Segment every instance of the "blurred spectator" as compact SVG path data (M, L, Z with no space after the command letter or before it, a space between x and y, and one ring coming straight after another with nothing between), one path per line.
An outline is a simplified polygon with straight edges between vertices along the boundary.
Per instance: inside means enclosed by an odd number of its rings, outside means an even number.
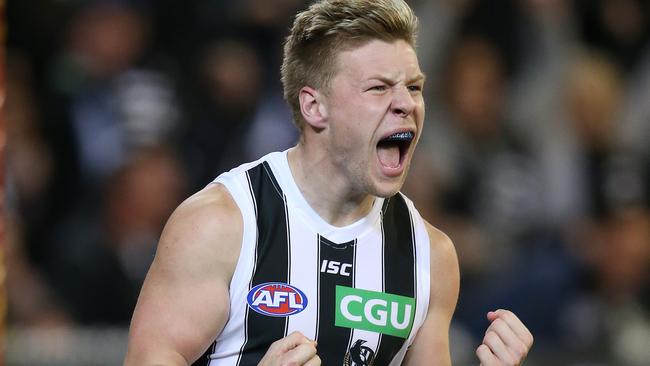
M57 236L71 222L75 221L81 209L87 219L100 217L103 188L106 180L126 165L142 149L165 144L172 146L181 116L173 86L167 76L147 63L148 24L146 18L134 7L125 2L99 1L82 4L70 22L60 48L48 66L46 86L40 105L43 115L39 120L48 151L47 156L51 164L51 175L46 194L37 203L49 208L46 214L47 222L26 238L29 251L36 265L48 271L48 279L54 281L60 273L51 271L59 266L53 264L57 257L76 256L80 260L89 260L89 266L93 266L90 254L73 245L74 239L68 241ZM70 288L56 287L65 301L71 289L80 289L70 282ZM75 314L76 308L71 309L73 316L85 320L93 317L86 314ZM83 222L91 232L94 226L102 226L97 222ZM115 311L125 311L126 307L115 306ZM87 229L79 226L79 232Z
M274 150L288 148L295 142L296 132L291 123L291 117L279 92L264 90L264 69L260 57L250 45L242 41L224 39L208 44L200 56L197 68L197 86L192 109L196 114L188 128L187 140L185 142L187 153L187 165L193 177L193 186L198 189L212 180L221 172L229 170L244 162L256 159L262 155Z
M569 351L581 355L581 359L606 360L612 364L645 365L650 358L650 351L647 346L650 342L650 268L650 210L646 207L640 206L611 211L605 216L587 224L573 242L576 253L584 264L585 269L581 288L569 297L566 305L558 315L562 328L560 341Z
M568 70L565 86L564 105L566 112L561 120L566 123L565 136L555 141L546 141L546 148L549 153L555 148L565 153L560 164L569 164L571 175L565 182L568 186L563 190L573 192L565 197L571 201L565 203L573 212L574 217L586 216L591 217L603 214L614 208L626 205L638 205L648 201L647 192L649 179L647 175L648 161L639 152L622 145L620 140L624 91L624 84L618 68L606 58L592 53L586 53L576 59L574 63ZM560 170L550 171L548 175L559 174Z
M56 230L51 243L58 249L49 259L47 266L48 279L61 296L66 307L76 320L83 324L117 324L126 326L130 319L141 286L153 256L160 233L166 220L174 209L187 194L185 174L178 160L165 148L154 147L139 151L128 163L114 173L103 185L104 198L99 208L92 202L86 202L76 207L72 214L66 217Z
M44 203L52 175L53 166L48 146L44 143L39 126L34 93L32 89L33 75L31 64L25 56L11 49L7 55L6 89L8 94L5 111L7 134L7 143L5 153L6 165L3 202L5 219L3 224L5 261L7 268L6 287L8 299L8 321L11 326L21 326L42 327L71 325L69 315L61 305L61 300L50 287L39 268L34 266L26 240L26 236L43 238L42 233L49 223L51 211Z
M179 121L180 115L173 88L168 78L154 69L144 66L144 58L147 45L147 25L144 17L132 7L120 2L92 2L82 7L70 25L67 38L52 67L50 77L54 94L47 106L52 112L46 123L48 135L55 149L57 164L59 194L65 197L66 202L87 194L93 195L96 186L125 162L129 152L142 146L169 142Z
M578 23L581 35L588 47L597 49L609 56L626 72L635 72L650 40L650 4L644 0L600 0L592 1L576 0L575 4L580 16Z
M36 110L36 105L32 88L32 74L31 65L23 55L9 50L7 58L7 74L6 85L8 97L5 111L7 120L8 145L6 150L10 174L10 189L15 191L16 197L20 197L19 205L35 206L43 196L50 182L52 171L52 163L50 153L44 142L38 125L39 117ZM26 211L21 214L28 214Z
M184 144L188 150L187 166L192 174L194 187L200 187L206 184L220 173L246 161L245 146L241 140L248 130L261 94L263 86L262 74L263 70L260 58L250 46L240 41L230 40L223 40L208 44L199 56L196 68L196 86L191 110L195 113L188 128L188 141Z
M5 282L8 302L7 316L10 327L68 327L73 325L70 315L62 305L62 299L52 290L40 271L32 265L25 253L24 243L20 234L22 227L15 218L13 213L8 213L4 220L7 226L4 249L7 274Z
M442 222L435 222L447 230L454 239L467 278L502 268L508 261L513 249L510 245L513 240L532 228L539 214L539 202L540 188L537 183L538 172L533 158L527 148L510 129L505 113L508 82L498 50L486 39L476 36L468 36L460 39L452 49L443 86L445 103L435 107L424 135L418 160L431 161L428 165L416 161L416 167L431 170L430 176L434 178L433 186L438 188L438 193L430 192L438 202L434 204L442 210Z
M16 52L9 50L7 58L7 74L6 86L8 96L6 106L7 133L8 137L6 153L7 169L6 186L9 204L27 221L30 226L39 226L38 221L47 219L43 200L51 183L53 171L53 163L49 149L44 140L40 129L34 94L32 88L32 74L31 65L25 57Z

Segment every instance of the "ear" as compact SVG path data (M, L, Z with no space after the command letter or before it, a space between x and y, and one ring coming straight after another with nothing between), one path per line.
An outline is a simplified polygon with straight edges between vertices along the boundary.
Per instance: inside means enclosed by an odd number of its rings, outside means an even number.
M323 95L317 89L306 86L299 91L299 101L302 115L306 123L317 129L322 129L326 127L327 123L327 109L323 102Z

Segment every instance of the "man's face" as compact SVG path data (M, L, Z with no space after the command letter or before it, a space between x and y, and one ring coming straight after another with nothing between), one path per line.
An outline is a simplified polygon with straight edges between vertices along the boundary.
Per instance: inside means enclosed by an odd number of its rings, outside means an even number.
M324 102L330 127L326 131L329 142L327 149L336 169L344 174L344 178L352 191L384 197L392 196L400 189L405 179L414 149L422 129L424 117L424 104L422 94L424 76L420 70L415 50L406 42L401 40L390 43L374 40L363 46L339 53L335 74Z

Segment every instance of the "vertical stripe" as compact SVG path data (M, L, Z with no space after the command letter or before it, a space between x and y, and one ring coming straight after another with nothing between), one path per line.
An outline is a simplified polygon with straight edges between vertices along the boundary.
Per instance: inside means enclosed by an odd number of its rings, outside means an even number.
M257 224L258 218L258 211L257 206L256 195L253 189L253 185L251 181L251 170L245 172L247 183L248 188L250 195L252 204L255 214L255 220ZM240 349L236 363L236 366L240 364L242 355L244 351L244 348L248 342L248 318L250 309L247 306L244 316L244 341ZM257 260L257 255L259 239L259 230L255 230L256 237L255 242L254 254L255 260ZM251 279L248 285L248 291L252 288L253 279L251 275ZM255 273L257 263L254 261L253 266L252 273ZM256 176L259 174L255 170L256 179L260 179Z
M357 285L357 278L356 274L357 264L357 250L358 246L357 245L358 243L357 239L354 239L353 246L353 254L352 265L354 270L351 275L352 277L351 287L356 289ZM347 346L345 350L346 355L351 346L352 346L355 334L354 335L355 331L353 328L350 333Z
M286 205L287 199L285 195L283 195L283 199L285 216L286 229L287 255L287 283L291 285L291 275L292 259L291 252L292 252L290 223L287 204ZM287 333L289 322L288 317L285 322L284 337L289 333Z
M412 221L408 207L403 197L399 193L384 202L382 221L382 229L384 237L384 292L416 298L415 288L416 284L414 276L415 270L415 245ZM388 365L403 345L406 340L392 335L382 334L379 348L376 355L375 364L380 365ZM411 310L415 312L416 308Z
M286 204L281 190L266 161L248 171L254 201L256 205L258 238L256 246L254 273L249 288L268 282L289 282L289 247L287 227ZM276 317L263 315L247 308L246 317L246 338L238 365L253 365L258 363L266 352L269 344L284 337L286 328L286 317Z
M336 285L354 287L354 267L349 267L344 265L354 266L354 255L355 241L339 244L334 243L319 235L319 246L320 250L319 263L320 277L319 284L320 288L319 301L318 344L318 353L324 365L342 365L351 337L351 328L335 327L336 301Z
M319 336L320 321L321 305L320 306L322 296L320 290L321 286L320 275L320 260L321 256L320 241L320 235L316 234L316 239L317 255L315 264L317 273L317 306L316 323L316 327L315 334L313 339L317 340Z
M383 292L383 248L380 222L378 220L375 224L377 229L358 238L355 253L355 267L354 288L382 292ZM348 348L348 352L353 347L361 347L365 352L361 357L371 363L380 341L381 334L375 332L359 329L353 329L352 336Z
M319 275L318 252L318 237L309 226L304 223L300 211L288 209L288 215L290 226L291 257L290 274L290 284L304 292L307 299L307 306L300 312L292 315L288 318L286 334L299 330L307 337L311 339L316 339L318 315L318 284Z

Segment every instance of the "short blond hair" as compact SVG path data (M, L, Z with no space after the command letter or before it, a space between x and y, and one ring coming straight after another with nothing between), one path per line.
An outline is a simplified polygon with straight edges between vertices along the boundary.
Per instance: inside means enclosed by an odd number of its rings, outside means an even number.
M402 0L324 0L313 4L306 10L297 14L290 32L284 45L284 55L281 73L285 99L291 108L294 122L302 133L304 124L299 103L299 92L305 85L327 91L331 79L336 71L336 57L339 52L354 48L376 39L388 42L403 40L416 48L417 18L410 7Z

